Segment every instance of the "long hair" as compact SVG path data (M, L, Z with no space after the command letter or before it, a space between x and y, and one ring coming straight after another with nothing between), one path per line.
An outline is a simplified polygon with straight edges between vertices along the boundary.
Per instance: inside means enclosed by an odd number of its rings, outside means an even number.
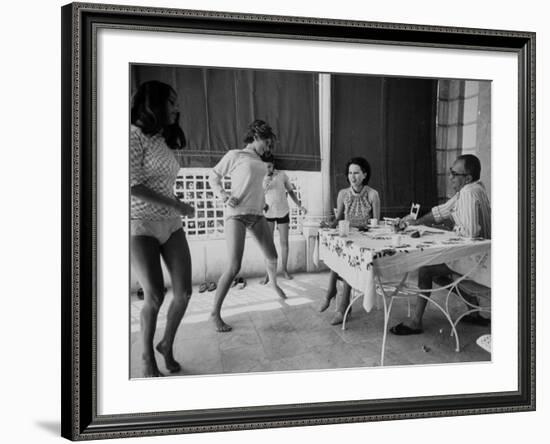
M166 111L166 105L172 93L175 94L175 90L167 84L157 81L150 81L142 83L132 98L131 105L131 123L141 128L144 134L149 135L153 135L161 132L168 146L173 149L183 149L186 145L186 139L183 131L179 125L179 113L174 123L170 125Z
M371 167L369 163L365 158L361 157L354 157L349 160L346 165L345 174L346 180L349 182L348 174L350 165L354 164L359 166L363 172L367 176L363 180L363 185L367 185L370 179L371 175Z

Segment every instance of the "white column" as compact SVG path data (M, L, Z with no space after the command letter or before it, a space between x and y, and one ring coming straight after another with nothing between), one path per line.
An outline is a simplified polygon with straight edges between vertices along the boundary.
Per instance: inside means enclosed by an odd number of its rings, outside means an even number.
M320 139L321 172L322 190L322 215L325 220L331 217L333 213L333 209L331 203L331 74L319 74L319 117Z
M315 271L319 269L314 263L313 258L313 254L319 226L320 222L329 219L333 213L331 202L330 176L331 148L331 78L330 74L319 74L319 132L321 165L320 182L320 188L313 186L308 186L308 214L303 223L303 233L306 240L306 262L307 271Z

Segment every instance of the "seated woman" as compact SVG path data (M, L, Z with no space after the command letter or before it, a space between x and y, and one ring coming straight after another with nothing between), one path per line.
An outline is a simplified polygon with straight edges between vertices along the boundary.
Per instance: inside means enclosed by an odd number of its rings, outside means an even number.
M362 227L367 225L370 218L380 219L380 200L378 192L367 185L371 175L371 167L367 160L361 157L356 157L349 160L346 166L346 177L351 187L339 191L337 199L337 214L334 222L328 226L335 228L340 220L349 220L351 227ZM331 321L332 326L343 322L344 314L347 307L349 305L351 288L347 282L343 281L344 287L342 297L340 303L337 308L335 315ZM342 279L334 271L330 271L328 289L323 303L320 307L318 311L323 312L329 307L332 300L337 294L336 284L338 279Z

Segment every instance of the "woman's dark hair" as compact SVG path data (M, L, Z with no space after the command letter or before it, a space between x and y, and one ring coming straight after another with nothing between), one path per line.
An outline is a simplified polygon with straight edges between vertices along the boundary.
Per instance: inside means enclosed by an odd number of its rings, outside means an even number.
M361 157L354 157L347 162L345 172L345 176L349 184L348 172L349 174L349 167L353 164L358 165L366 176L363 180L363 185L367 185L370 179L371 175L371 167L369 163L365 158Z
M156 134L162 131L163 136L168 146L173 149L180 149L186 147L186 139L182 129L179 125L179 113L174 123L170 125L166 110L166 106L171 94L176 94L174 89L167 84L157 81L149 81L141 84L132 98L131 105L131 123L141 128L144 134L151 135Z
M276 136L273 132L272 128L263 120L256 119L249 125L243 141L245 144L252 143L256 137L263 139L270 139L275 140Z

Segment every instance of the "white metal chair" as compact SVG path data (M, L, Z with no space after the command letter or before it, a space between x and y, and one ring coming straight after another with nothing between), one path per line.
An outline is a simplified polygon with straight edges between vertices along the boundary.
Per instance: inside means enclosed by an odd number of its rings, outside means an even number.
M446 301L446 310L449 311L449 301L452 294L456 295L468 308L468 309L455 319L454 323L455 327L466 316L473 313L479 313L483 312L487 313L491 312L490 298L491 294L491 288L487 287L472 280L464 279L456 285L452 292L448 293ZM486 305L480 305L480 300L485 301L490 300ZM470 298L477 298L478 304L474 303ZM469 297L465 297L466 294Z
M453 281L445 285L429 290L407 287L406 284L408 273L406 273L400 281L390 282L382 282L378 275L376 278L378 282L376 290L378 295L382 297L384 312L384 325L381 355L381 366L384 366L384 358L388 327L390 317L394 299L402 299L404 298L408 300L408 316L410 316L410 299L412 296L424 298L441 312L450 324L451 330L451 337L455 337L455 351L460 352L460 344L458 335L456 329L456 325L468 314L481 311L490 312L490 306L482 306L476 305L464 298L460 289L471 296L487 296L487 290L490 297L490 289L467 279L474 271L486 261L488 256L486 253L466 274L462 275L457 274L453 276ZM470 308L453 321L449 312L449 299L452 294L457 294L466 305ZM353 293L349 304L344 314L342 329L345 331L346 321L353 303L362 296L362 293L352 288ZM445 301L445 307L423 293L430 293L447 290L447 295ZM471 289L473 294L469 294Z

